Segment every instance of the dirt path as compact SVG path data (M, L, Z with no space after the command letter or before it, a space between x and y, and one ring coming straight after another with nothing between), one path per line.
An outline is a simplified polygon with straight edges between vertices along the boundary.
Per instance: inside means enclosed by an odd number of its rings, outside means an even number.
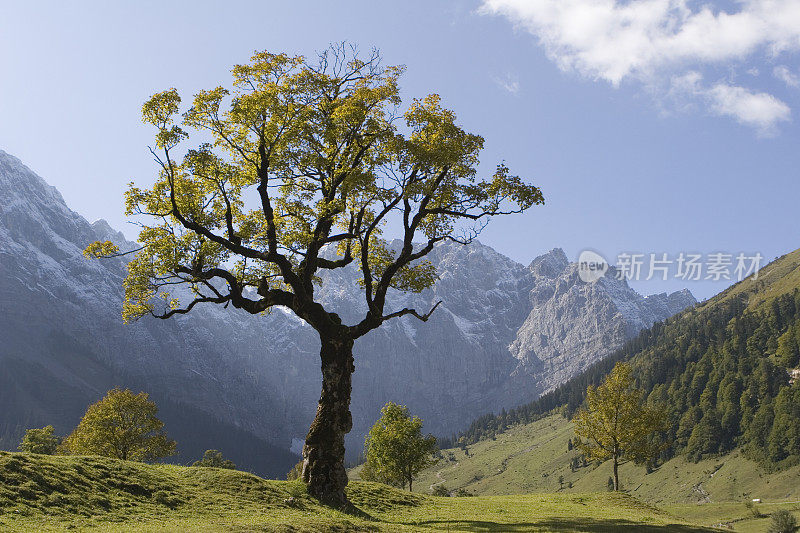
M711 503L711 495L705 490L703 486L703 482L702 481L692 487L692 491L696 493L700 496L699 503ZM714 476L723 466L723 464L719 464L709 476L708 475L709 479L714 477Z
M444 467L446 468L441 469L436 472L436 478L440 480L440 481L435 482L430 485L429 488L430 491L433 491L434 487L438 485L442 484L446 482L446 479L442 477L442 472L448 467ZM456 462L454 466L459 466L459 462Z

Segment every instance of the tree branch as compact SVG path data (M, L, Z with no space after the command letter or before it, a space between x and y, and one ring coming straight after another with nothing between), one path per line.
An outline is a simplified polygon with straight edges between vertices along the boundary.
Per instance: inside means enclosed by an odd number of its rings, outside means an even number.
M436 309L443 301L439 301L426 313L421 315L415 309L411 308L405 308L401 310L391 313L382 317L381 320L383 322L390 320L390 319L407 315L411 315L424 322L426 322L430 317Z

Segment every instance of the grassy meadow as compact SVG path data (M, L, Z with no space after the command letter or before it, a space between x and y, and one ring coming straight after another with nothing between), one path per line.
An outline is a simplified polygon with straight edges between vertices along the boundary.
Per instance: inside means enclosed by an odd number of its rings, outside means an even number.
M597 532L630 531L658 532L662 531L693 532L710 531L625 494L600 493L580 494L561 493L472 497L436 497L411 493L372 483L352 482L349 488L349 496L355 508L347 514L323 507L307 496L302 483L265 480L243 472L210 468L194 468L169 465L150 465L93 457L47 456L2 452L0 456L0 531L26 532L33 531L139 532L194 531L214 532L281 531L291 532L350 531L388 532L417 531L578 531Z
M693 463L682 457L675 458L649 473L642 467L627 463L620 466L620 481L626 494L691 522L709 525L729 525L738 531L766 531L769 513L781 507L794 511L800 520L800 466L770 473L746 458L737 450L730 454ZM550 493L564 495L606 492L611 469L610 463L582 466L573 471L570 467L571 458L579 456L579 451L568 451L568 440L574 436L571 424L558 414L527 425L517 426L496 437L468 446L466 452L458 448L444 450L438 463L422 472L414 487L419 493L430 493L438 484L453 492L462 489L477 496L537 493ZM745 504L755 498L763 500L751 509Z
M0 452L0 531L86 531L90 532L255 531L317 532L322 531L470 531L701 532L720 528L748 532L766 531L770 513L783 506L800 517L800 467L769 474L737 452L724 457L692 463L677 457L650 473L629 463L620 468L624 494L606 491L609 465L588 465L572 470L569 462L578 452L566 450L572 425L556 414L525 426L517 426L496 437L462 449L444 450L440 462L422 473L412 492L358 480L358 468L351 472L349 496L355 508L345 513L321 506L306 494L303 483L263 479L251 474L232 470L144 464L96 457L56 456ZM473 496L436 497L430 493L439 484L454 493L460 488ZM747 505L751 498L762 498L762 503Z

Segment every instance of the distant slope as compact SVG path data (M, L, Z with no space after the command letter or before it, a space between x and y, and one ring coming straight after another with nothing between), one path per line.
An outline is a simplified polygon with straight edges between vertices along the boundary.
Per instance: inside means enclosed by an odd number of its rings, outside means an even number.
M744 297L747 301L750 310L762 307L778 297L791 293L800 286L800 249L781 256L762 268L759 272L757 277L752 275L741 282L734 285L700 305L698 309L716 305L726 300L739 296Z
M605 491L611 471L610 463L582 465L574 470L570 468L570 461L581 456L577 450L568 451L568 440L574 438L573 425L557 413L530 424L516 426L492 439L483 440L467 447L467 456L462 448L445 449L439 462L422 473L415 483L415 491L430 494L431 487L440 484L452 492L462 488L479 495L543 492L578 492ZM620 468L620 479L625 491L643 500L656 504L671 504L740 501L756 498L776 500L800 500L800 466L770 473L753 461L743 457L739 450L730 454L702 460L696 463L678 457L668 461L648 474L645 468L626 463ZM558 482L561 475L564 481L563 485Z
M351 483L347 494L359 512L346 514L323 507L307 496L302 483L267 481L249 474L227 470L142 464L91 457L54 457L0 452L0 530L17 532L78 530L91 532L220 531L290 531L297 532L344 531L396 532L441 531L575 531L604 532L609 531L698 533L709 529L691 525L661 510L623 494L559 494L470 498L440 498L423 496L371 483Z
M606 491L611 469L609 461L599 466L591 463L572 469L570 462L581 459L578 450L568 451L568 442L574 435L571 423L556 413L533 423L516 426L495 437L467 446L467 454L461 447L441 450L442 458L434 465L422 472L414 485L416 492L430 494L434 487L441 486L452 492L462 489L479 496L544 492L566 494ZM762 499L762 504L756 506L759 512L768 514L780 506L792 510L800 518L800 466L769 473L753 461L745 458L738 449L727 455L691 462L682 457L673 458L649 473L645 469L626 462L620 468L620 479L625 492L641 500L658 506L686 519L705 524L729 524L738 531L766 531L767 518L756 518L744 504L754 498Z
M677 454L696 460L742 448L748 456L774 468L786 468L800 463L800 383L791 386L789 372L800 365L800 250L780 258L764 268L757 279L749 278L703 304L687 310L643 332L617 352L537 401L498 415L487 415L476 420L461 436L469 444L503 432L510 425L529 422L554 409L561 408L570 416L582 402L587 385L599 383L617 361L627 360L633 364L637 387L645 391L648 401L662 406L670 426L663 438L672 445L660 459L665 460Z
M167 434L178 441L177 454L168 460L178 464L190 464L201 457L206 449L219 449L244 470L252 471L264 476L282 478L297 461L297 456L229 422L220 420L207 412L194 406L174 401L169 393L134 375L121 373L76 350L70 359L77 371L92 376L92 389L71 385L49 366L14 358L0 362L3 366L0 376L0 401L4 414L0 420L0 449L15 450L25 429L51 424L55 426L58 434L64 435L72 430L72 424L77 422L76 414L83 413L89 404L98 400L105 391L119 385L150 392L159 409L158 417L165 422ZM62 339L62 343L68 343L70 339Z

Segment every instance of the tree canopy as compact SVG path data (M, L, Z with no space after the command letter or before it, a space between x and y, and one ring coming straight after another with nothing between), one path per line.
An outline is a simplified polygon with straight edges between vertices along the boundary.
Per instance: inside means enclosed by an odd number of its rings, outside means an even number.
M388 402L382 409L380 418L369 431L365 441L366 461L362 470L361 477L366 480L378 481L403 487L407 484L410 491L414 479L419 472L436 461L431 456L437 450L435 437L431 435L422 436L423 421L416 416L410 417L407 407Z
M163 317L185 312L199 302L227 303L258 313L274 305L284 305L315 326L317 309L302 305L302 297L312 297L318 269L335 269L357 262L370 312L354 329L360 335L387 319L383 309L389 288L418 292L434 283L435 273L429 262L419 260L440 240L471 241L491 216L519 212L544 201L540 189L524 182L501 163L488 179L477 178L478 156L485 140L457 126L455 113L445 108L436 93L415 101L402 113L398 82L404 67L382 66L377 51L364 61L342 47L334 48L313 64L298 56L261 52L233 70L233 87L198 91L188 109L180 116L181 98L175 88L155 94L142 108L144 120L158 129L153 152L161 170L152 188L130 187L126 195L126 214L139 217L141 249L129 266L124 314L128 321L150 313ZM381 237L390 218L400 225L401 246L394 249ZM111 255L119 250L110 242L97 242L87 248L87 256ZM194 299L181 303L169 289L177 283L190 286ZM175 156L181 143L196 136L209 141L184 150L181 162ZM323 247L337 246L339 259L322 257ZM228 283L224 291L213 279ZM414 314L411 309L389 315Z
M64 446L70 453L78 455L97 455L125 460L142 461L154 460L174 455L176 443L168 438L163 431L164 423L155 416L158 410L154 402L150 401L146 393L133 394L129 389L122 390L117 388L109 391L103 399L90 406L76 429L64 441Z

